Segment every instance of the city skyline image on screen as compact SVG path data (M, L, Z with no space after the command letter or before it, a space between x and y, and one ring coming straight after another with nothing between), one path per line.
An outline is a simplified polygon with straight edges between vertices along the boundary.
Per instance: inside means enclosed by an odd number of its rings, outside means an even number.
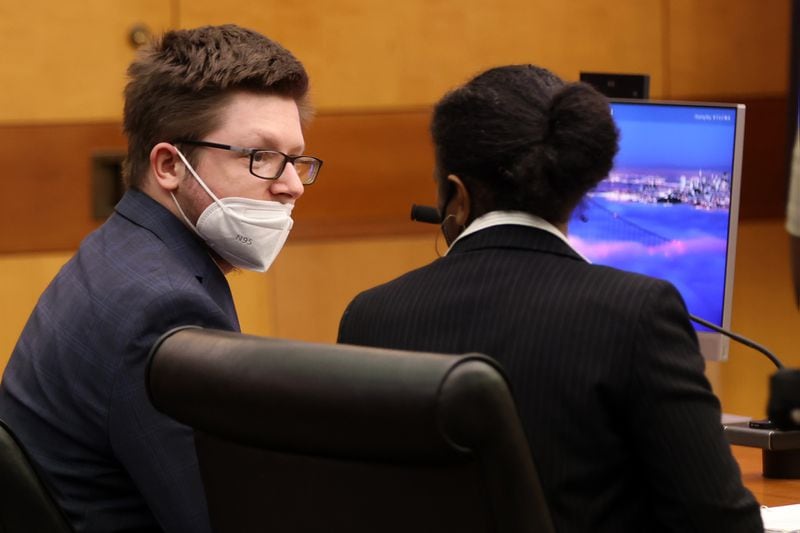
M592 262L665 279L673 283L681 293L691 314L725 328L729 328L730 320L744 124L744 105L731 104L613 100L611 104L613 116L620 132L620 148L609 176L592 191L576 209L569 224L569 239L575 248ZM709 359L719 360L727 357L727 339L696 325L703 355Z

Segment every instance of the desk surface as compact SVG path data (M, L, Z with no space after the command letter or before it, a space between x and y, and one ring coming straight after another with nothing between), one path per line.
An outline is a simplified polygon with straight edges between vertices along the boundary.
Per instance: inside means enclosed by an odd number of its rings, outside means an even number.
M761 448L738 446L733 445L731 448L741 470L744 485L752 492L759 503L770 507L800 503L800 479L787 480L763 478L762 473L762 452Z

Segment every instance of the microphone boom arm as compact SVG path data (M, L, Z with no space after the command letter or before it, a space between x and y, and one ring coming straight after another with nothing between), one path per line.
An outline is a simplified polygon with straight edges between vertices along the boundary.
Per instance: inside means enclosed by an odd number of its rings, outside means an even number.
M778 369L782 369L785 367L780 360L765 347L753 341L732 332L726 330L714 324L696 316L690 314L689 318L693 321L721 334L733 339L742 344L762 353L773 362Z

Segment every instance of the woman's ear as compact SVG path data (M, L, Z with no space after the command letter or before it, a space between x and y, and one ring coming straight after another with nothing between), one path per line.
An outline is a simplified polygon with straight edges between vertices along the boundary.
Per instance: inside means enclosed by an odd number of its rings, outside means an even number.
M469 192L460 177L454 174L451 174L446 177L450 189L452 190L452 197L445 206L445 212L443 216L452 215L457 226L462 227L466 226L470 218L470 197Z
M464 231L470 216L470 202L469 193L461 179L457 175L451 174L446 177L445 186L446 195L442 209L442 217L441 230L448 245L451 245L454 240Z
M150 153L150 168L156 185L165 191L171 192L177 189L186 171L185 165L177 154L177 148L171 144L162 142L155 145Z

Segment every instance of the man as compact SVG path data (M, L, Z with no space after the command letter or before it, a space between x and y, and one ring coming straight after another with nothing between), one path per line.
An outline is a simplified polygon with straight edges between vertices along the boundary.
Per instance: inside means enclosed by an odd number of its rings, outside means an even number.
M230 25L169 32L145 50L131 65L125 94L124 127L129 143L124 173L128 189L112 216L85 240L42 295L14 350L0 387L0 415L19 437L77 531L105 533L123 531L210 532L210 527L190 429L155 411L146 396L145 371L149 349L161 334L180 325L194 325L236 331L240 329L225 274L236 268L266 271L282 246L292 225L291 208L320 170L321 160L303 155L304 141L301 125L307 113L307 75L301 63L278 44L250 30Z
M496 358L506 370L557 532L607 532L674 531L762 532L758 504L741 483L739 471L721 429L719 405L703 373L703 361L680 294L667 282L588 263L566 241L567 220L583 196L609 173L617 147L617 134L606 99L586 84L566 84L544 68L524 65L492 68L444 97L435 107L431 127L435 149L439 212L443 213L442 231L450 247L447 254L432 263L355 297L340 321L339 342L429 352L459 353L480 352Z

